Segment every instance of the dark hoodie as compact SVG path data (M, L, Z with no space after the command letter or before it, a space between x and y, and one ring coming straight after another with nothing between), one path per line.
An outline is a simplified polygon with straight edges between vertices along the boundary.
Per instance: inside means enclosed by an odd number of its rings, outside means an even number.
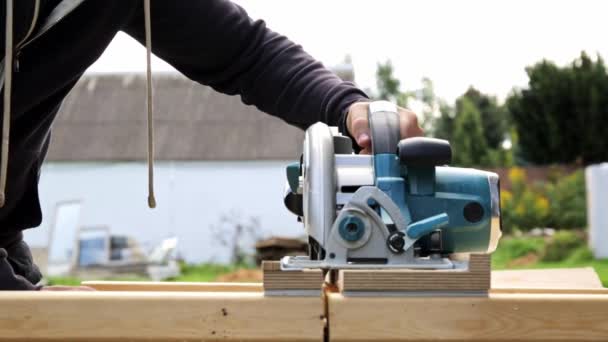
M268 29L263 21L252 21L242 8L226 0L151 0L152 41L153 53L173 66L189 78L225 94L240 95L244 103L254 105L261 110L302 128L321 121L344 128L345 111L351 103L367 98L365 94L353 85L342 81L290 40ZM6 203L0 210L0 289L33 289L41 275L33 264L27 245L21 241L21 231L40 225L42 217L37 190L40 169L50 141L51 125L63 100L83 73L103 52L118 31L125 32L143 44L145 36L143 2L139 0L86 0L50 29L37 36L40 25L60 0L40 0L39 14L36 27L25 46L15 53L12 92L11 126ZM35 0L14 0L14 44L21 42L29 30L34 16ZM4 51L5 1L0 0L0 51Z

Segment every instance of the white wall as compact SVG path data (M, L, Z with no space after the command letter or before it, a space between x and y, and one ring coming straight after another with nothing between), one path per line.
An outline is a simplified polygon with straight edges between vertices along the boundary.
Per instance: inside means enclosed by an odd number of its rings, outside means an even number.
M152 246L164 238L175 235L180 238L178 251L188 262L200 262L207 261L224 262L228 260L229 251L220 245L210 232L210 227L219 223L221 215L238 215L245 221L251 216L259 218L264 235L304 236L303 226L283 206L282 198L285 181L284 167L289 162L275 161L240 161L236 162L157 162L155 177L157 208L152 210L147 208L147 173L145 163L46 163L42 170L40 182L40 194L44 217L41 227L26 231L25 238L32 246L43 246L48 244L49 229L52 225L55 207L60 201L82 200L81 225L88 226L108 225L113 234L126 234L134 237L145 246Z
M585 175L587 192L587 211L589 230L589 244L596 258L608 258L608 163L601 163L603 164L592 165L586 168L586 173Z

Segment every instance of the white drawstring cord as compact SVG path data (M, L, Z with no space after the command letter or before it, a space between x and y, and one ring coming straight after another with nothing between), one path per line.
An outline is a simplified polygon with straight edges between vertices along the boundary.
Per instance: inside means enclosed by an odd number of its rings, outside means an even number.
M156 207L156 202L154 194L154 133L153 110L152 74L151 69L151 51L152 47L151 34L150 0L144 0L145 32L146 53L147 69L147 82L146 86L147 90L147 114L148 136L147 156L148 166L148 205L151 209Z
M13 59L13 0L6 0L6 18L5 41L4 74L4 100L3 107L2 126L0 164L0 208L4 207L6 200L6 186L8 169L10 126L12 83ZM151 29L150 0L144 0L145 32L147 68L147 111L148 133L148 147L147 151L148 165L148 204L150 208L156 208L156 203L154 192L154 133L153 110L152 76L151 69ZM34 16L35 19L38 14L38 6L36 6ZM34 25L32 25L26 37L32 32Z
M38 19L40 8L40 0L35 0L34 5L34 11L32 20L28 31L21 41L17 43L16 47L18 49L23 46L22 45L26 43L28 39L31 35L36 27L36 24Z
M0 208L5 206L6 199L6 187L8 168L10 125L11 103L12 70L13 66L13 0L6 0L6 14L5 37L4 77L4 98L2 124L2 149L0 157Z

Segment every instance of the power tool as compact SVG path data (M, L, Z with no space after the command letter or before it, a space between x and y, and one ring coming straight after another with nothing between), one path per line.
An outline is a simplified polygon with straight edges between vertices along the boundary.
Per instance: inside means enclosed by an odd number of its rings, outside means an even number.
M369 119L372 153L368 155L354 153L351 139L339 133L337 128L319 122L309 127L305 134L303 153L299 162L291 164L286 169L288 185L284 201L287 208L303 222L309 244L309 256L282 257L281 270L324 269L459 269L467 267L466 258L455 257L465 253L490 253L494 251L501 236L499 178L497 174L474 169L444 166L451 162L452 150L448 141L424 137L401 139L398 108L387 100L369 103Z

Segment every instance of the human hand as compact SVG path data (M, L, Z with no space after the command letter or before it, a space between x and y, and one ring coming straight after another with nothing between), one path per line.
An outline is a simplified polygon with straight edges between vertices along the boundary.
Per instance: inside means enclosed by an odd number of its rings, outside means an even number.
M356 102L350 106L347 114L346 125L350 135L354 138L361 149L360 154L371 154L371 141L368 114L369 102ZM417 117L415 113L405 108L397 107L400 117L400 128L401 138L406 138L424 135L423 131L419 125Z

